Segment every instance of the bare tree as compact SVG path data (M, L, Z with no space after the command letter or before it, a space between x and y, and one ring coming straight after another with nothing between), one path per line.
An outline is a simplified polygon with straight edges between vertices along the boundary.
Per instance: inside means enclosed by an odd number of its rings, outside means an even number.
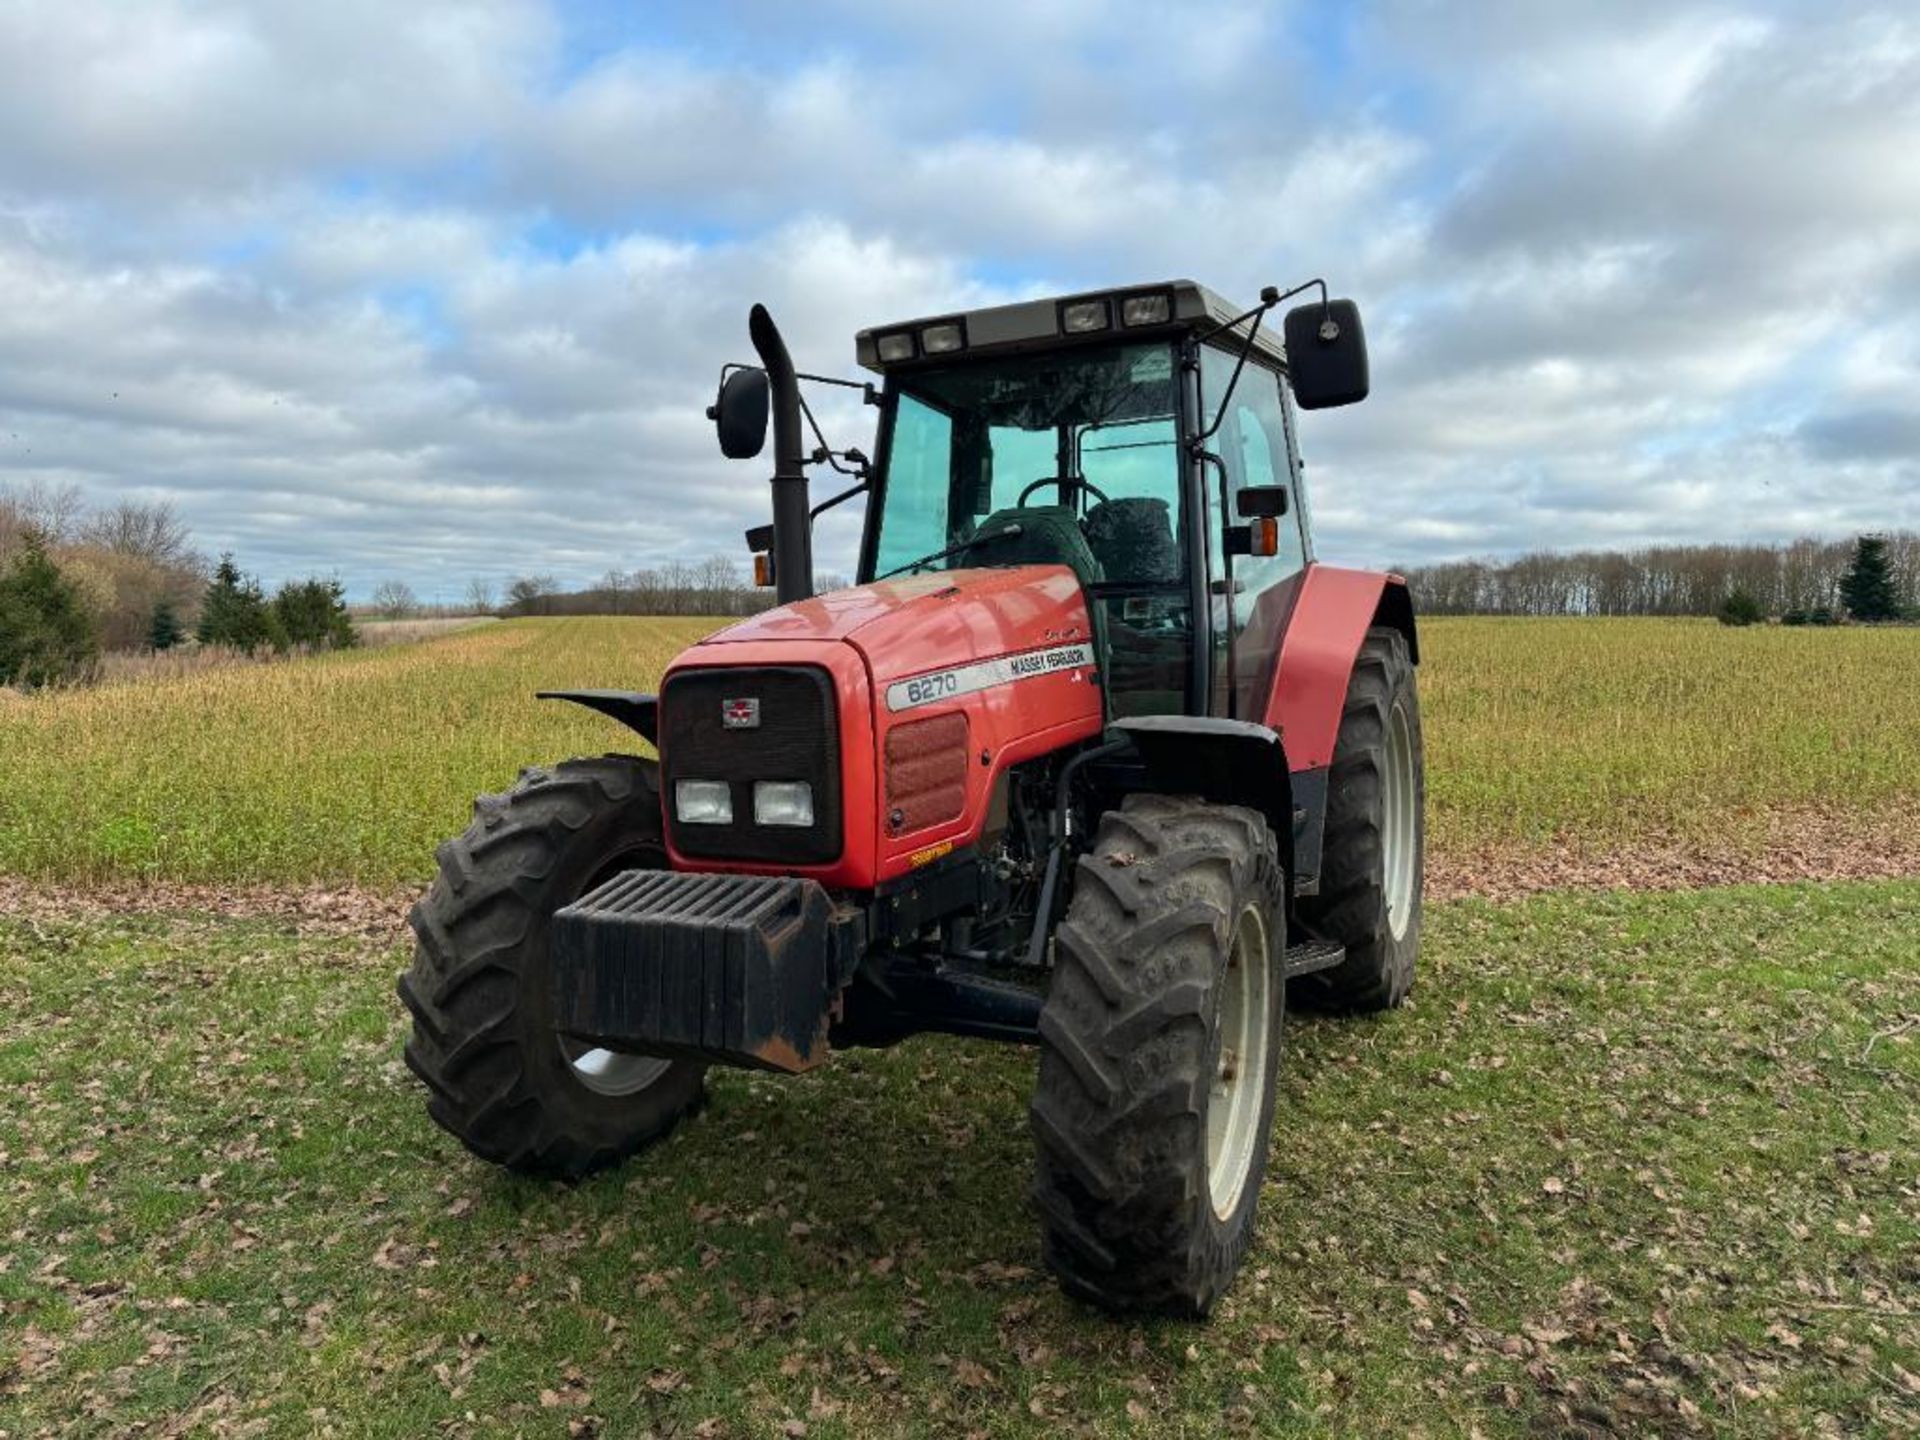
M59 484L35 480L10 490L0 490L0 541L8 534L31 530L50 546L64 544L72 540L85 505L79 486L70 482Z
M491 613L494 607L495 589L492 581L484 577L475 576L467 582L465 593L467 605L473 612L482 614Z
M625 613L624 598L631 587L628 576L617 568L610 568L601 579L600 588L604 593L609 612L616 615Z
M692 613L696 580L695 572L681 560L670 560L661 567L661 613L682 615Z
M661 591L660 577L654 570L642 568L630 572L628 578L631 588L631 599L633 614L659 614L659 598Z
M734 559L716 553L703 562L698 570L699 611L704 614L717 615L728 613L733 609L732 598L740 588L739 571Z
M192 559L189 534L171 502L161 501L148 504L124 499L92 514L79 529L80 541L120 555L147 560L160 565L184 565Z
M418 611L419 603L415 594L405 582L395 579L390 579L381 582L373 592L373 602L375 609L390 619L402 619L410 617Z

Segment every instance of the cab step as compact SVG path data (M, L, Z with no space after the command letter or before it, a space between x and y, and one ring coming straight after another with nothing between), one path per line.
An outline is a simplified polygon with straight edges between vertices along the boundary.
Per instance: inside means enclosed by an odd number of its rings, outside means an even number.
M1288 980L1336 967L1346 959L1346 947L1335 942L1323 941L1313 941L1289 947L1285 956L1285 976Z

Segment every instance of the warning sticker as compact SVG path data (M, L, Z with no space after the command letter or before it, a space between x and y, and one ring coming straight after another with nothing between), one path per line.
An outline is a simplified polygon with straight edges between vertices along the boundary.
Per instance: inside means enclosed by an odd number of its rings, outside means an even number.
M1130 368L1129 377L1133 382L1152 382L1169 380L1172 374L1172 359L1170 350L1163 347L1151 351L1134 360Z
M1023 652L905 679L889 685L886 692L887 709L896 712L946 700L998 686L1094 665L1093 647L1084 643Z

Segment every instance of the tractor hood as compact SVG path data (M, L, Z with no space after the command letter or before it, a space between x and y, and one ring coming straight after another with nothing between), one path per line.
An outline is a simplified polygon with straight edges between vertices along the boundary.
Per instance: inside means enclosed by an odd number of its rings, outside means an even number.
M1038 648L1090 642L1091 626L1087 603L1074 572L1063 564L994 569L966 569L922 574L853 587L780 606L716 633L695 649L709 651L732 644L790 641L844 641L859 650L877 684L963 660L985 659ZM709 659L724 662L725 655L710 654Z
M681 653L662 681L664 774L672 781L676 759L673 705L677 685L710 687L683 715L702 759L714 776L772 765L796 776L827 762L789 718L804 709L787 691L768 703L769 730L743 743L727 735L720 707L739 695L758 729L760 701L774 695L774 670L825 671L838 705L840 801L845 843L838 858L812 863L792 833L756 838L751 825L739 832L760 848L698 859L672 840L674 868L722 868L745 862L860 890L888 882L978 839L987 824L995 789L1006 769L1098 736L1105 716L1088 601L1073 571L1059 564L955 571L883 581L791 602L728 628ZM711 666L739 670L758 682L743 688L725 678L683 679Z

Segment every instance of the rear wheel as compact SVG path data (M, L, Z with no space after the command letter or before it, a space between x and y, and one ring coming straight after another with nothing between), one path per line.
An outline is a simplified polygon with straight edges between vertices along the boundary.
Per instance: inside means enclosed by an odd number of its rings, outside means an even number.
M1251 1239L1270 1132L1284 1011L1284 906L1275 843L1258 812L1182 798L1136 795L1103 818L1090 853L1080 861L1071 907L1056 936L1054 974L1040 1024L1042 1054L1031 1114L1039 1153L1035 1189L1047 1261L1068 1293L1110 1309L1204 1316L1231 1282Z
M1420 931L1424 849L1424 780L1422 734L1413 666L1404 635L1389 627L1369 631L1350 680L1329 781L1319 894L1298 900L1300 919L1309 929L1347 947L1345 962L1314 977L1306 993L1338 1009L1375 1012L1400 1005L1412 988Z
M704 1065L611 1051L564 1036L554 1028L549 924L555 912L621 870L664 866L656 765L636 757L607 756L525 771L512 792L476 801L474 820L465 833L439 847L440 875L409 917L418 938L416 958L397 986L415 1022L405 1061L428 1086L430 1116L480 1157L522 1173L575 1178L612 1164L665 1134L701 1098Z

